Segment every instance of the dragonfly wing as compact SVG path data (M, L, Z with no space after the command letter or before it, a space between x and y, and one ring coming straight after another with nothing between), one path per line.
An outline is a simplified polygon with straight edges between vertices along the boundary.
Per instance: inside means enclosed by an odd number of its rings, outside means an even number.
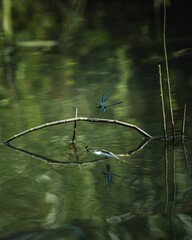
M109 95L109 91L107 94L103 95L102 99L102 103L105 103Z

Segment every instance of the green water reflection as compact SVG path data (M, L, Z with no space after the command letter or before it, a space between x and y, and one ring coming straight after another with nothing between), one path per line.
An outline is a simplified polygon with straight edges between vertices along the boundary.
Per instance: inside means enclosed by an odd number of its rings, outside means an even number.
M174 114L177 134L181 132L182 117L184 104L187 104L186 136L184 145L177 141L173 147L171 140L166 147L162 138L154 139L143 145L143 137L132 129L126 129L121 126L83 122L77 122L76 143L72 146L73 124L67 124L46 128L15 139L12 144L18 149L9 148L1 143L0 148L0 239L34 239L97 239L101 240L136 239L192 239L191 186L191 117L191 94L192 86L190 40L180 28L187 20L179 18L179 25L169 23L172 28L168 40L169 58ZM163 136L159 87L158 64L162 64L163 78L165 74L162 44L158 37L162 29L153 27L158 23L157 15L153 20L154 9L151 3L136 4L133 0L128 4L123 1L111 2L111 7L101 1L90 3L83 1L46 1L46 4L28 2L24 4L17 0L13 4L13 43L7 42L6 36L0 35L0 119L0 142L4 141L13 135L32 127L53 121L75 117L76 106L78 110L78 116L89 117L102 117L96 110L103 94L110 91L108 102L124 101L122 104L108 108L102 118L115 119L137 125L152 136ZM130 156L124 156L101 159L85 149L86 146L98 149L104 149L115 154L128 152ZM73 164L51 164L49 159L65 162L73 162Z
M66 166L60 165L51 165L38 161L38 160L1 147L1 195L0 202L3 207L1 211L1 225L4 233L18 233L21 239L32 231L34 235L32 239L40 235L44 236L43 240L48 236L64 236L75 235L77 231L80 236L84 236L84 239L88 239L87 235L92 234L95 236L90 239L106 239L108 235L123 235L125 239L129 236L147 239L157 237L171 237L173 233L182 235L183 231L190 236L190 231L186 227L190 222L189 214L191 207L190 196L191 198L190 175L187 173L181 146L176 148L176 186L172 182L173 173L168 172L168 186L166 186L165 177L165 173L164 144L159 142L153 142L141 151L134 155L132 155L130 159L122 162L115 159L111 159L101 162L84 166L78 165L70 165ZM110 171L113 177L113 183L109 183L101 173L105 168L106 164L110 165ZM172 153L168 150L168 158L171 163L172 160ZM173 215L171 213L173 205L173 198L176 197L174 204ZM176 195L173 196L174 188L176 187ZM168 189L169 195L165 195ZM166 197L170 202L167 203Z

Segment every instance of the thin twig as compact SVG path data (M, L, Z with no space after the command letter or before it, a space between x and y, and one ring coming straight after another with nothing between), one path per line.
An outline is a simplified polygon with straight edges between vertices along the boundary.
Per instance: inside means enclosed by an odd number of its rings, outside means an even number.
M73 135L72 139L72 143L76 142L75 141L76 133L76 126L77 124L75 120L74 124ZM76 111L75 118L77 118L78 114L78 109L76 106Z
M183 117L182 122L182 126L181 139L182 141L184 138L185 131L186 119L186 103L184 106Z
M143 140L135 149L127 151L127 152L119 154L116 155L119 156L130 156L142 150L152 139L145 138L144 140L143 138Z
M184 155L185 161L187 172L190 173L188 161L187 154L186 152L184 140L185 134L186 118L186 105L185 103L184 108L183 114L182 125L181 139Z
M163 33L163 45L164 49L165 63L166 69L167 81L168 93L169 105L171 121L172 133L173 137L173 141L174 141L175 135L175 128L173 112L172 101L171 92L170 81L169 72L168 59L167 55L166 40L166 0L164 0L164 16Z
M159 69L159 73L160 89L160 94L161 98L162 112L163 124L164 136L165 141L167 138L167 132L166 117L165 110L164 95L163 90L162 79L162 75L161 66L159 63L158 67Z
M117 120L110 119L94 118L80 117L76 117L78 118L73 118L69 119L61 120L56 121L43 124L26 130L11 137L3 143L7 143L10 142L15 139L25 135L31 132L32 132L45 128L57 125L71 123L71 122L80 121L85 121L98 123L102 123L115 124L130 128L135 130L145 137L150 139L154 138L153 137L137 126L135 125L124 122Z
M187 154L185 146L184 137L181 141L184 155L185 162L187 173L190 174L190 170L188 160Z

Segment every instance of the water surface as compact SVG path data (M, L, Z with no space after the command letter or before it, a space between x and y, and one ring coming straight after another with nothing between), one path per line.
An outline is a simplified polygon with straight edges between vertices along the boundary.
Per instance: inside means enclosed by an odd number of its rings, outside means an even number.
M192 195L191 186L191 143L190 134L192 130L190 125L191 117L191 76L190 55L169 59L171 79L171 86L176 132L178 136L182 130L183 105L187 103L186 129L185 140L182 144L179 138L173 143L170 139L166 146L163 140L163 131L159 85L158 64L162 64L163 78L165 74L162 47L159 41L152 45L143 40L142 44L128 42L120 35L120 41L107 38L101 38L101 32L107 36L109 32L101 28L99 32L95 33L100 38L93 44L93 36L89 35L90 39L85 38L84 32L79 33L79 40L74 41L74 46L66 50L64 45L52 48L26 48L18 47L13 50L8 48L0 50L4 57L1 63L0 108L0 142L5 141L12 136L27 129L49 122L65 119L74 118L78 107L78 116L114 119L136 125L155 138L150 141L144 142L143 136L133 129L114 124L82 122L77 122L75 144L71 143L73 132L73 123L69 123L45 128L25 135L11 142L15 149L0 144L0 203L1 207L0 228L0 239L143 239L192 239L191 224L191 199ZM108 108L102 116L96 108L99 104L103 94L110 92L107 102L111 103L122 101L124 103ZM104 158L86 150L86 146L99 150L103 149L117 155L127 152L127 156ZM176 51L179 44L175 42L170 51ZM168 132L171 136L171 127L169 123ZM169 118L168 107L166 107L168 122ZM164 89L167 94L166 85Z

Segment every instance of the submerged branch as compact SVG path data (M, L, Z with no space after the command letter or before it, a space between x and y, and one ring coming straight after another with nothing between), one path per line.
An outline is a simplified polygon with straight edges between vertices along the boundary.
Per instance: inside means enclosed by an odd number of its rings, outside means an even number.
M61 120L60 120L43 124L26 130L9 138L9 139L4 142L5 143L11 142L13 140L20 137L32 132L45 128L52 126L63 124L72 123L70 122L85 121L98 123L102 123L115 124L130 128L135 130L145 137L146 138L152 139L153 137L137 126L135 125L124 122L117 120L110 119L94 118L80 117L77 117L69 119Z

